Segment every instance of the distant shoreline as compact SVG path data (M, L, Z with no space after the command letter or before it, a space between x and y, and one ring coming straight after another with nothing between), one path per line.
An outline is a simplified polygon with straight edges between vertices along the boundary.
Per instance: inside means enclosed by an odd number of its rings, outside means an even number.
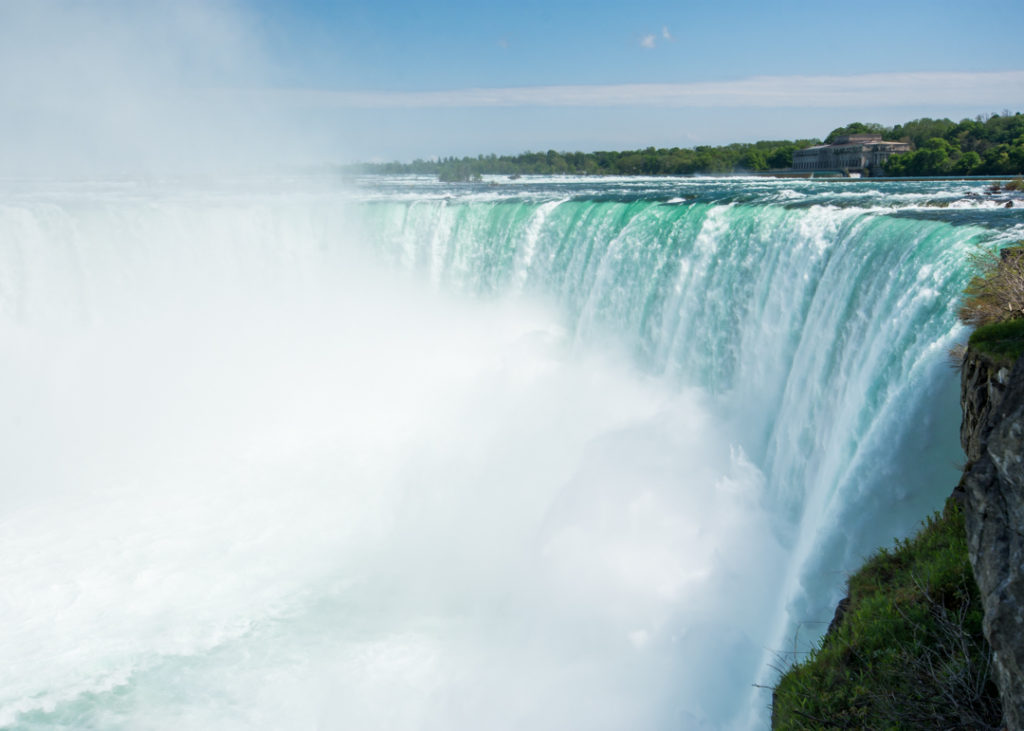
M761 172L739 175L735 177L765 177L806 179L851 182L864 182L868 181L877 182L893 181L906 182L918 181L922 182L935 181L958 181L973 182L1015 180L1022 176L1018 174L983 175L909 176L873 176L851 177L840 174L830 175L819 172L811 174L802 172L788 173L784 171L775 171L773 172Z
M832 182L908 182L951 181L977 182L992 181L1008 181L1022 178L1019 174L921 176L872 176L852 177L836 172L832 174L826 171L760 171L752 172L710 174L706 173L684 174L625 174L621 173L597 174L582 174L578 173L558 174L541 173L512 176L499 173L485 175L481 180L469 181L446 181L463 184L488 185L496 178L505 180L536 178L590 178L594 179L611 178L691 179L714 178L747 178L751 177L808 180ZM429 173L371 172L358 172L356 176L379 177L410 177L437 178Z

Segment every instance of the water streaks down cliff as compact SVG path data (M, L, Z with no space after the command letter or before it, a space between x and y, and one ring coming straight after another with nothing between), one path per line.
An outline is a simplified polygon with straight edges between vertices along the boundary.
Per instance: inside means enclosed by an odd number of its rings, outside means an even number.
M594 728L734 727L764 714L765 700L748 691L802 623L824 620L849 568L870 548L910 529L955 483L957 403L944 351L956 334L953 297L963 284L966 246L1013 235L1012 212L921 208L922 198L960 194L753 182L545 182L494 192L400 181L341 196L328 184L292 179L220 186L134 184L55 186L6 194L0 204L0 375L4 413L0 602L0 726L131 726L141 718L158 727ZM824 627L804 624L799 639L807 642Z

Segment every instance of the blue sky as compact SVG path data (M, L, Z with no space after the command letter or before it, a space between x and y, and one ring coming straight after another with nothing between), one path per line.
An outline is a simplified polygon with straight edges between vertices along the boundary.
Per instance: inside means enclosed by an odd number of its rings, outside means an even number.
M471 87L714 81L761 75L852 74L875 72L1006 70L1015 49L1024 30L1024 2L1004 3L985 16L962 3L937 0L876 3L782 2L580 2L523 0L514 3L316 2L294 3L258 2L245 5L255 16L275 58L281 62L280 79L288 85L397 90L445 89Z
M1024 64L1016 51L1024 26L1024 2L983 6L938 0L877 3L781 2L580 2L523 0L513 3L452 2L228 0L130 1L0 0L0 96L10 112L0 134L64 151L64 157L122 158L215 159L279 158L283 162L342 162L552 149L590 150L823 136L836 126L855 120L894 123L924 116L962 117L1005 110L1024 111Z
M1024 2L1004 3L985 16L959 2L843 3L813 2L568 2L528 0L516 3L310 3L290 5L266 2L250 5L275 61L274 80L285 88L392 93L337 112L360 147L373 159L547 149L598 149L644 146L714 144L770 138L824 136L831 129L854 119L890 123L926 116L965 116L1024 107L1022 76L973 78L978 73L1017 71L1024 67L1012 52L1024 31ZM797 77L859 77L884 74L862 94L846 94L847 80L834 78L813 88L839 90L826 104L824 91L791 94ZM735 84L762 77L775 78L752 89L723 87L729 97L686 103L687 84ZM667 101L651 84L680 85L678 102ZM511 100L482 90L534 90ZM747 105L759 89L770 89L769 97ZM591 89L577 101L570 101L582 85ZM906 75L914 72L934 75L924 80ZM941 74L959 73L955 84Z

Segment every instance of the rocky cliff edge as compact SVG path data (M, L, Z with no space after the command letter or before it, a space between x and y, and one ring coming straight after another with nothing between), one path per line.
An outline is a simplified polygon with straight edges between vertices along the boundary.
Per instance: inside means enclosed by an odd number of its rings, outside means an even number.
M982 597L984 609L984 632L993 651L993 664L1004 712L1004 722L1009 730L1024 729L1024 357L1018 359L1015 365L997 361L971 347L965 357L962 378L961 402L963 409L961 439L968 461L959 489L964 508L969 556Z

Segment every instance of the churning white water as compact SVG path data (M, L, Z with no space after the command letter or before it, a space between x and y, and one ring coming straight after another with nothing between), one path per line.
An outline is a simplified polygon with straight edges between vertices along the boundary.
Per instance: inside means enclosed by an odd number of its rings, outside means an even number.
M675 388L641 373L607 341L597 350L576 345L559 309L541 298L455 299L381 266L363 251L345 200L323 191L261 196L127 186L81 186L9 197L0 208L0 396L3 487L0 505L0 726L18 728L490 728L659 728L727 721L755 677L769 620L760 601L780 579L784 559L761 509L764 478L729 436L700 391Z
M875 547L910 529L950 491L957 459L955 383L942 354L958 333L954 315L967 246L1017 236L1016 212L921 207L927 196L963 197L952 183L940 191L764 181L527 181L496 190L411 181L378 182L354 197L315 176L265 180L7 184L0 195L0 662L0 726L19 729L568 729L736 728L766 725L771 668L804 651L826 624L847 572Z

